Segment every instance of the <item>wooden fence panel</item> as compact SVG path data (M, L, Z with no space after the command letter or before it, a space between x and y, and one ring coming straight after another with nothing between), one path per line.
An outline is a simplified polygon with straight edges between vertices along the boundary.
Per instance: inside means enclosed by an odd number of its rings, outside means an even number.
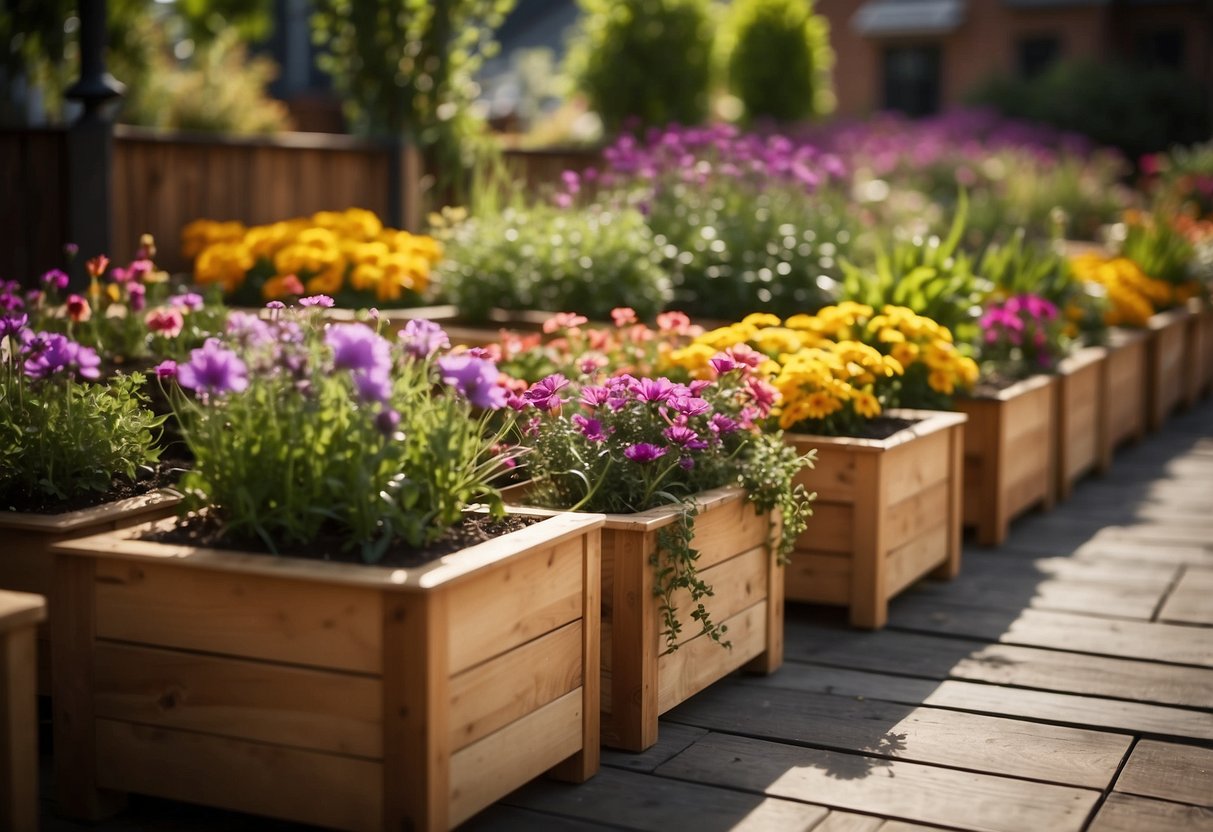
M67 215L66 134L61 130L45 129L0 130L0 280L14 279L32 286L39 274L53 267L61 267L64 262L63 246L67 241Z

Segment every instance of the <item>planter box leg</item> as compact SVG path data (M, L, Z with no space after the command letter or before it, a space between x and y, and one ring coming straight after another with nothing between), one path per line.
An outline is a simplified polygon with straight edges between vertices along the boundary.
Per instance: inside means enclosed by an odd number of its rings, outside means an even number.
M55 610L51 618L54 694L54 754L59 813L72 818L98 822L117 813L125 806L126 794L102 789L98 785L97 745L92 695L94 688L93 650L95 634L95 564L92 560L56 557L54 577Z
M614 553L612 656L610 684L612 688L610 742L614 747L639 753L655 744L658 737L657 641L658 637L657 606L653 597L654 571L643 553L654 548L656 531L642 536L627 536L627 540L645 543L639 551L631 551L631 545L620 545ZM635 677L630 669L641 669Z
M964 440L963 427L959 426L950 430L948 455L951 474L949 478L947 552L947 557L944 562L929 573L929 577L935 580L951 581L958 576L961 568L963 522L963 502Z
M34 686L36 670L36 641L34 624L0 632L0 830L35 830L38 825L37 733L36 697Z
M600 668L601 626L601 535L593 534L587 539L584 560L585 603L583 608L582 727L583 749L551 769L549 775L559 780L581 784L597 773L600 766L600 696L601 674Z
M883 511L870 518L854 518L851 598L849 620L852 626L869 629L883 628L887 621L887 606L888 598L883 515ZM866 455L856 460L857 493L855 500L856 505L885 506L883 471L877 455Z
M767 650L747 663L742 669L748 673L768 675L782 667L784 647L784 575L786 566L780 564L773 544L768 558L767 613L765 625ZM782 532L780 521L776 521L769 540L777 542Z

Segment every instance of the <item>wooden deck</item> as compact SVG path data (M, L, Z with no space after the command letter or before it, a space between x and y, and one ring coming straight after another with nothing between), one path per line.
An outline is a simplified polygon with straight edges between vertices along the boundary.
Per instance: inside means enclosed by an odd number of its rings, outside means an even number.
M923 583L892 604L888 629L875 634L848 629L836 612L794 604L788 607L785 667L771 677L730 677L662 718L658 745L641 755L605 752L601 774L581 787L537 780L468 823L471 830L811 830L815 832L918 832L935 829L1041 832L1132 832L1213 830L1213 401L1171 419L1162 432L1119 454L1109 476L1081 483L1071 500L1050 514L1034 514L1016 523L1006 544L998 549L966 548L961 577L950 584ZM54 818L48 785L43 828L50 830L287 830L299 827L161 801L135 799L123 820L80 828Z

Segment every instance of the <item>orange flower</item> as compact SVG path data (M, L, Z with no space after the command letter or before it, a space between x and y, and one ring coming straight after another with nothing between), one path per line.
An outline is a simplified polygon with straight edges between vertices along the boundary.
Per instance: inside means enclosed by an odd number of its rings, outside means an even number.
M86 263L86 267L89 274L92 278L99 278L104 274L108 267L110 262L108 257L104 254L91 258Z

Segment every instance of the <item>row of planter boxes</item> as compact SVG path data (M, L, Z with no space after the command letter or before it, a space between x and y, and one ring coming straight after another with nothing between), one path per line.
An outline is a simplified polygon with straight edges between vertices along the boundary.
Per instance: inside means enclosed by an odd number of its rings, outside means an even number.
M1056 377L1031 378L988 400L968 400L960 413L903 412L916 424L883 441L799 436L791 441L818 450L818 466L803 481L819 494L815 515L784 573L771 552L775 519L755 514L740 490L724 489L700 495L695 541L702 578L714 587L712 617L727 625L731 651L700 635L666 652L651 563L660 529L678 518L673 508L622 516L550 513L535 525L412 570L277 558L146 542L132 524L171 507L153 499L91 528L43 520L38 544L26 520L21 556L0 559L0 586L50 594L57 779L63 809L80 818L105 815L130 791L349 829L448 829L544 771L578 782L597 771L599 743L639 752L656 742L658 716L735 669L772 673L782 662L783 598L847 605L856 626L882 627L889 599L927 573L948 579L959 570L961 524L973 525L981 542L999 542L1011 518L1034 504L1048 505L1088 471L1106 469L1113 448L1145 431L1153 411L1162 414L1213 389L1213 313L1206 308L1167 314L1145 333L1118 333L1109 346L1075 355Z

